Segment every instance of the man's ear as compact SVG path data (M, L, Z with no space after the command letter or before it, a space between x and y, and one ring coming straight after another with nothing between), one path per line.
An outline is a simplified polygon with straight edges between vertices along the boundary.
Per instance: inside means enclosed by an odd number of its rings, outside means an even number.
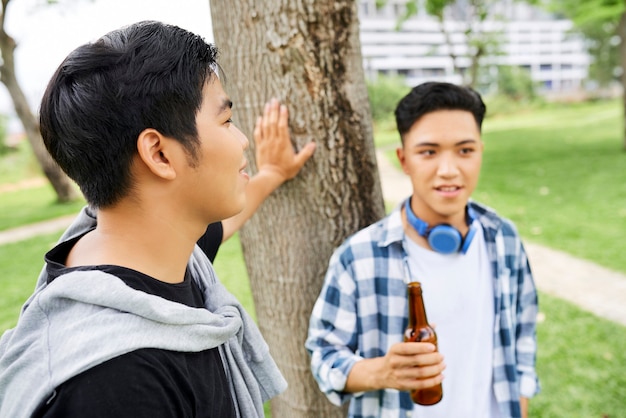
M404 147L400 147L396 149L396 154L400 164L405 174L409 174L407 170L405 162L406 162L406 157L404 153Z
M137 146L139 157L147 168L155 175L164 179L171 180L176 178L176 171L172 159L174 156L173 150L169 149L172 143L159 132L151 127L142 131L139 135L137 141Z

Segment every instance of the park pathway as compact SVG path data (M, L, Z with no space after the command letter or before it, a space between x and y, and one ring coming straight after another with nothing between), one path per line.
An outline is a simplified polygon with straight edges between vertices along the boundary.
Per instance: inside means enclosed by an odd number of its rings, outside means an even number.
M525 240L525 245L534 275L537 287L545 293L567 300L596 315L626 326L626 275L608 269L559 251ZM401 171L395 168L380 152L377 157L384 199L391 204L398 204L411 193L410 181ZM6 231L0 231L0 245L22 240L44 233L52 233L65 229L71 222L75 215L71 215Z

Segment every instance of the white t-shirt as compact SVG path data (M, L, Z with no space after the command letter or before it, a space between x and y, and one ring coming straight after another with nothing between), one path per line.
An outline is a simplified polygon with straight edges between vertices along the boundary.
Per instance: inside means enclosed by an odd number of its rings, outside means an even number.
M439 350L444 356L443 399L437 404L430 406L414 405L413 418L498 418L499 414L492 383L493 375L492 369L494 320L494 305L493 276L487 253L482 227L475 221L476 233L466 254L444 255L424 248L405 238L411 280L421 282L428 323L435 326Z

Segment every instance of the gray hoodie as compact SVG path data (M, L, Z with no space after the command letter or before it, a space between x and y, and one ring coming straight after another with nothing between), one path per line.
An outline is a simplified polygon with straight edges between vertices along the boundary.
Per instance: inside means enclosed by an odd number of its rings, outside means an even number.
M269 349L256 325L233 295L228 292L218 280L210 261L196 245L188 265L190 273L204 294L206 309L193 308L133 289L116 277L100 271L75 271L61 276L48 284L45 269L41 273L34 293L23 306L16 328L6 331L0 339L0 418L30 417L40 402L54 395L55 388L72 377L114 357L142 348L154 348L177 351L195 352L218 347L224 363L237 415L241 417L263 417L263 402L285 390L287 384L269 353ZM59 241L65 241L94 227L96 222L88 209L84 209Z

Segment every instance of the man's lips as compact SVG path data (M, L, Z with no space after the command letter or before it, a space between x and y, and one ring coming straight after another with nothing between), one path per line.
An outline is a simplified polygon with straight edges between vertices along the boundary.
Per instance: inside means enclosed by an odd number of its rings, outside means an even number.
M241 174L249 179L249 175L246 170L247 166L247 159L243 164L240 169L240 174Z
M451 186L445 185L447 186L438 186L434 188L438 191L447 192L453 192L461 189L463 187L459 186Z
M445 196L455 196L459 194L463 188L460 186L454 186L447 185L443 186L439 186L434 188L436 192Z

